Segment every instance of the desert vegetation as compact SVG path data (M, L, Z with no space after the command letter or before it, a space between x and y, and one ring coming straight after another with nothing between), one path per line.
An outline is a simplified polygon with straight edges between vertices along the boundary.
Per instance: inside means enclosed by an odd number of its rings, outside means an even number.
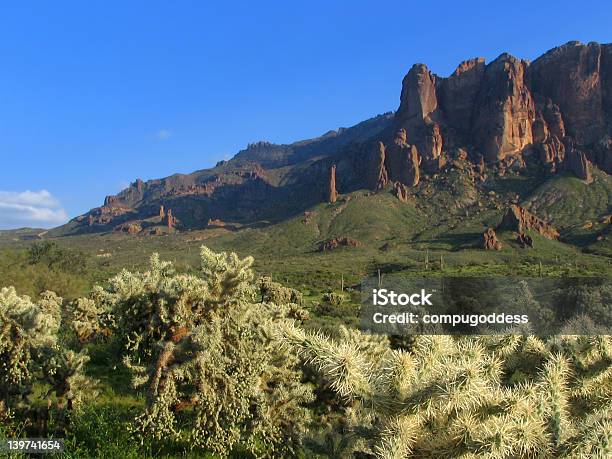
M1 435L5 437L46 436L66 439L66 457L301 457L608 457L612 450L612 342L609 336L561 336L537 337L516 329L502 335L474 337L423 336L399 338L365 334L339 324L320 327L322 317L333 321L344 315L355 315L352 290L323 293L310 303L302 293L273 281L269 276L257 277L252 258L201 248L199 268L183 272L154 254L146 271L124 270L92 288L88 294L67 301L46 290L33 299L7 286L0 291ZM31 250L29 256L58 258L56 247ZM589 293L577 286L570 300L579 304Z

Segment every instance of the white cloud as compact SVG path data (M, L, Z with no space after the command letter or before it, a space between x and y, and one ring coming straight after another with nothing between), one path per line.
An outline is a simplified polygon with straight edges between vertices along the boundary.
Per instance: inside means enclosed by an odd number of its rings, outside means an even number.
M6 191L0 191L0 228L6 229L24 227L52 227L64 223L68 220L68 216L57 199L50 193L46 190L34 191L27 190L22 192Z
M168 139L172 136L172 132L170 130L164 129L160 129L160 130L156 132L155 136L157 140L163 141Z

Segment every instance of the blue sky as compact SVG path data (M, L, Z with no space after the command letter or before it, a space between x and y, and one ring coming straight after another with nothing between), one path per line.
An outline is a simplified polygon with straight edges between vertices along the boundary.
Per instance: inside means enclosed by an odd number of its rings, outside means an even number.
M553 2L399 1L217 2L193 1L109 1L67 2L59 1L2 2L0 17L0 229L23 226L54 226L101 203L106 194L113 194L138 177L145 180L209 167L237 152L249 142L261 139L281 143L312 137L341 126L349 126L377 114L397 108L402 78L414 62L426 62L434 72L447 77L462 59L483 55L488 61L505 51L530 60L548 49L571 40L612 42L612 2Z

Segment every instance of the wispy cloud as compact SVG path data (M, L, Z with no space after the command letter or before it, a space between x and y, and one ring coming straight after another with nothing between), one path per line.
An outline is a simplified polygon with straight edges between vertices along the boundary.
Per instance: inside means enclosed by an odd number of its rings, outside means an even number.
M155 134L155 138L160 141L163 141L168 139L172 136L172 132L170 130L166 129L159 129Z
M68 216L58 200L50 193L46 190L34 191L27 190L22 192L8 191L0 191L0 228L5 229L24 227L52 227L64 223L68 220Z

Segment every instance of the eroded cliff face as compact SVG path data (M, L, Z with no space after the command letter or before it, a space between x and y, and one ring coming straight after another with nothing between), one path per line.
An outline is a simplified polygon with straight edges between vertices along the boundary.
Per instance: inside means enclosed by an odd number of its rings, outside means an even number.
M468 150L470 160L479 162L481 155L488 164L500 164L501 170L511 163L523 164L523 158L531 155L551 172L569 171L588 182L592 163L610 174L612 166L612 45L571 42L548 52L531 63L504 53L487 65L482 57L463 61L449 78L434 75L423 63L414 65L403 80L399 107L395 115L395 130L404 129L403 145L415 147L421 171L435 173L443 168L449 151L458 148ZM388 150L386 166L390 179L413 185L405 172L406 167L390 152L398 150L397 135L379 139Z

